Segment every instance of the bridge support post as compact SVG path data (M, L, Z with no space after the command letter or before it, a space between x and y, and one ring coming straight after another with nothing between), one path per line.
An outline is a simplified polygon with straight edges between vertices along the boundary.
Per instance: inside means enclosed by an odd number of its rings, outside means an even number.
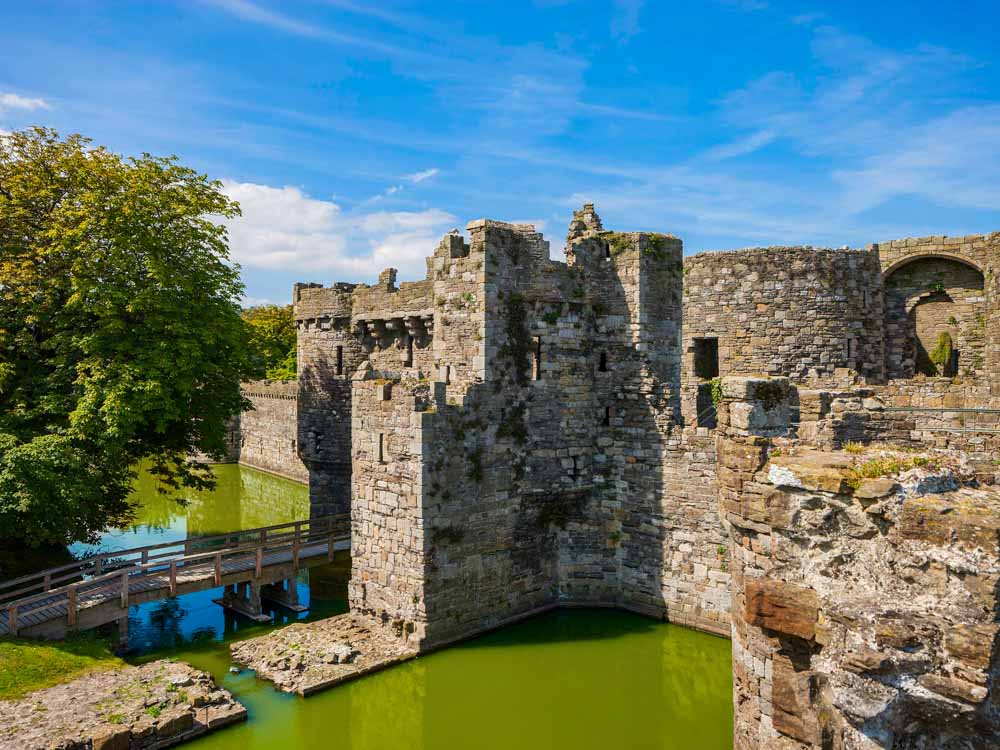
M261 592L262 597L272 603L295 612L302 612L309 608L300 604L297 589L297 578L293 575L287 579L263 586Z
M259 582L253 580L226 585L222 598L214 600L220 606L258 622L270 622L272 617L263 613L261 601L261 586Z
M128 649L129 641L129 628L128 617L127 615L120 618L116 621L117 649L119 653L126 651Z

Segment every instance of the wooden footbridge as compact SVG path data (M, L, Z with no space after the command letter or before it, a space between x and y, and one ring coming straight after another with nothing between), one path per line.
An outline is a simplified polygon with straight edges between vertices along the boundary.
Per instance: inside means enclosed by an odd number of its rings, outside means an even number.
M247 530L98 554L64 565L0 583L0 635L58 638L73 630L84 630L114 621L127 628L128 606L218 587L225 587L222 605L255 619L268 619L261 611L261 598L299 610L295 580L299 568L327 564L338 550L350 549L350 523L348 513Z

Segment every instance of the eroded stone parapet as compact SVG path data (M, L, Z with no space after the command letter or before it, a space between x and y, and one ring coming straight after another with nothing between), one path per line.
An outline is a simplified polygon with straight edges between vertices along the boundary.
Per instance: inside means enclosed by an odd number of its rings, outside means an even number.
M344 614L307 624L294 624L262 636L237 643L230 647L234 661L255 670L259 677L273 682L278 689L305 696L417 656L417 650L402 637L394 637L391 631L362 616L351 614Z
M119 750L164 748L185 741L246 718L246 710L225 690L217 686L209 675L185 664L161 660L140 666L90 674L62 685L33 692L19 701L0 701L0 747L22 750L40 750L57 747L66 750Z
M778 406L764 419L757 379L725 379L719 446L719 493L731 539L736 748L983 748L1000 746L1000 725L996 710L998 625L995 621L1000 580L1000 492L976 487L962 455L854 447L851 452L822 451L795 440L795 423L789 419L782 433ZM786 401L794 407L797 394L789 390ZM757 417L740 423L739 415L756 413Z

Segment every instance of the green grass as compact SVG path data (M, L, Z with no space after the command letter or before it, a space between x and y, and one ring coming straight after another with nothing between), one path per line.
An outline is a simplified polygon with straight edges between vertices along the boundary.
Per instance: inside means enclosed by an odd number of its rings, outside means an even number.
M66 682L88 673L121 667L125 663L112 653L106 641L92 635L77 635L62 641L35 641L0 637L0 700L16 700L33 691Z
M855 490L859 487L864 479L894 476L914 468L921 467L934 471L940 467L940 462L934 458L922 456L911 456L905 457L887 456L874 458L854 466L850 469L848 482Z

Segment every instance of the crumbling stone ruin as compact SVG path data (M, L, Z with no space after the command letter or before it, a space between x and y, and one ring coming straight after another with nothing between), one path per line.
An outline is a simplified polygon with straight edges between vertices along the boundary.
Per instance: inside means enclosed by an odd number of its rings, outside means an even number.
M993 682L996 666L998 500L994 491L1000 423L997 281L1000 234L899 240L858 250L774 247L682 257L682 241L667 234L606 231L590 203L573 214L562 263L549 259L549 243L531 226L480 219L446 235L428 260L425 280L399 283L390 268L374 284L295 285L300 367L294 398L269 401L268 441L243 426L239 441L269 455L272 471L299 462L308 473L313 513L350 512L352 521L351 607L420 649L435 647L553 606L594 604L628 609L733 638L737 748L995 747L1000 744ZM884 461L886 476L856 479L871 456L905 455L926 469L920 477L894 473L906 460ZM247 393L271 393L269 384L255 384ZM278 423L296 425L284 442Z

